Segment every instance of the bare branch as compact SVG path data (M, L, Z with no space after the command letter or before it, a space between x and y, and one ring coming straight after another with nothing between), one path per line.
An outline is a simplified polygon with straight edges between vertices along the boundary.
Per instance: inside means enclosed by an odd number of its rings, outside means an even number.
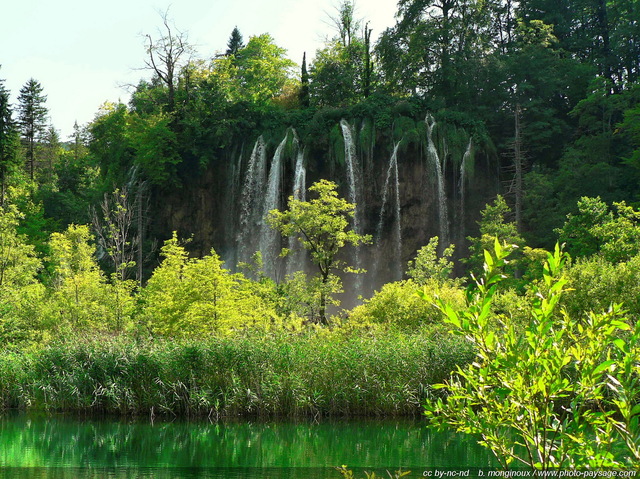
M134 263L135 254L140 242L140 236L132 231L135 219L135 210L127 187L116 189L113 193L104 195L103 200L100 204L101 216L94 207L91 212L92 220L98 243L101 249L109 258L113 264L116 272L122 280L126 279L130 268Z
M167 107L169 112L173 112L175 108L176 73L180 69L181 65L190 61L193 49L189 43L187 33L183 32L172 26L168 16L168 10L161 14L163 27L158 30L158 38L154 39L150 34L144 34L147 57L144 61L145 69L152 71L168 89L168 103Z

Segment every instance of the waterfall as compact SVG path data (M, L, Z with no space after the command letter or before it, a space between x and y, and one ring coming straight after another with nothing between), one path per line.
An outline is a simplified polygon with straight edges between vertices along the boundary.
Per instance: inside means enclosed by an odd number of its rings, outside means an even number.
M242 193L240 184L243 153L244 151L244 144L243 144L237 158L237 160L233 167L233 173L231 185L232 189L232 203L234 210L238 209L238 196ZM234 211L234 218L237 213Z
M264 192L264 188L266 172L266 151L263 137L259 136L252 151L249 161L240 199L239 225L237 237L238 252L237 256L238 262L249 262L253 254L257 249L257 233L260 225Z
M428 144L427 153L429 160L433 163L435 171L437 184L438 204L439 234L439 248L444 250L449 244L449 231L445 182L441 161L433 139L433 130L436 125L435 119L430 113L425 117L425 122L427 126L427 136Z
M348 195L349 193L348 202L356 204L356 211L354 215L354 230L359 234L360 224L358 211L360 196L360 184L361 176L356 154L356 147L353 138L353 133L351 128L347 121L343 119L340 123L344 139L345 161L347 167L348 185L349 188Z
M275 274L276 270L276 260L279 254L278 241L279 233L267 223L267 216L271 210L280 208L280 197L282 174L282 154L288 139L288 132L287 132L275 151L269 172L260 223L259 248L261 252L265 271Z
M304 164L304 153L296 137L295 142L298 148L297 156L295 165L292 198L295 200L302 201L306 201L306 170ZM287 262L287 275L292 275L295 271L304 270L305 255L304 251L296 237L290 237L288 241L288 247L291 252Z
M293 194L293 198L297 200L304 201L306 200L306 170L303 163L304 159L304 153L301 148L298 152L295 169L294 178Z
M381 243L384 221L387 205L389 202L389 194L391 187L391 180L393 176L394 182L393 186L394 194L393 200L395 208L393 212L394 223L393 234L393 266L392 270L394 275L393 280L398 280L402 279L402 249L401 216L399 186L398 163L397 159L400 142L397 142L394 146L393 152L390 159L383 190L383 198L376 231L376 242L378 254L378 258L376 262L376 271L382 261L384 252Z
M349 194L348 201L356 205L353 218L353 230L358 234L362 234L361 220L362 212L364 208L361 191L362 185L362 178L361 171L356 154L356 146L353 139L353 133L351 127L347 121L343 119L340 122L344 140L345 160L347 171ZM361 295L363 286L362 275L360 274L356 276L355 285L356 295ZM355 247L355 268L361 269L361 260L360 247Z
M466 176L466 171L472 156L472 139L470 136L467 148L463 156L460 166L459 183L460 201L459 218L460 240L464 240L465 224L465 198Z
M224 229L225 247L221 252L221 256L226 259L227 267L237 264L239 251L235 241L237 233L235 220L238 216L239 212L239 203L241 170L244 145L242 145L235 161L229 161L227 167L227 176L230 180L225 182L225 189L226 187L224 210L221 214ZM217 185L213 182L212 187L215 192Z
M401 281L403 273L402 252L402 233L401 216L400 193L400 188L398 168L398 163L397 152L400 142L394 147L394 152L393 157L395 158L393 162L395 185L394 183L395 197L395 226L394 230L395 250L396 259L395 263L396 269L396 278Z

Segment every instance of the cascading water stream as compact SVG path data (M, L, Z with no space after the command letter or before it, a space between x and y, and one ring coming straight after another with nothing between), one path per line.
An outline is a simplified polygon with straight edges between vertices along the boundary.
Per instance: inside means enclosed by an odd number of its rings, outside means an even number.
M433 138L433 131L436 124L435 120L430 113L425 117L425 122L427 126L427 138L428 142L427 153L429 160L433 163L436 176L438 200L439 237L439 248L444 250L449 244L449 231L446 194L443 170L441 162Z
M244 144L243 144L240 152L238 155L237 160L233 167L233 174L231 183L232 195L231 199L234 209L234 217L237 213L238 207L238 201L241 197L242 192L241 189L241 181L240 183L241 175L242 163L244 148Z
M280 208L280 195L282 179L282 161L283 151L286 145L289 133L287 133L277 148L274 154L269 172L260 223L260 237L259 246L262 256L265 272L271 273L275 276L276 268L276 260L279 254L278 247L278 241L279 233L267 223L267 216L271 210Z
M349 193L348 202L356 204L356 213L354 216L354 230L359 233L360 224L358 210L360 196L359 192L360 182L359 166L357 161L355 144L353 138L353 133L351 127L347 121L343 119L340 123L344 139L345 159L347 170Z
M293 198L297 200L304 201L306 200L306 170L304 166L304 152L301 150L299 150L296 162L294 177Z
M296 137L295 142L298 149L294 173L293 189L292 196L294 200L302 201L306 201L306 170L304 164L304 153ZM290 237L288 241L288 247L291 252L287 262L287 275L291 275L296 271L300 271L304 269L305 256L304 251L301 247L296 237Z
M346 120L342 119L340 123L344 139L345 159L347 170L349 193L348 201L356 205L353 220L353 230L358 234L362 234L361 220L362 212L364 208L361 191L362 179L361 171L356 154L356 146L354 142L352 128ZM356 297L362 294L363 284L362 275L357 275L355 282ZM359 247L355 247L355 267L361 269L361 256Z
M257 247L258 230L260 225L262 209L266 171L266 151L263 137L259 136L252 151L249 161L246 175L242 190L240 202L239 220L237 238L238 252L237 256L238 262L249 262Z
M465 224L465 199L466 177L466 173L469 163L472 158L472 138L470 138L460 166L459 183L460 200L459 215L459 221L460 241L464 240Z
M402 279L402 249L401 216L399 186L398 163L397 159L400 142L397 142L394 146L387 171L383 193L383 199L376 231L376 240L375 244L378 245L378 257L376 261L376 277L377 275L377 269L382 262L383 250L381 242L387 203L390 203L389 194L391 187L391 180L393 176L394 182L393 187L395 208L393 214L394 221L393 234L393 253L394 251L393 266L394 280L398 280Z
M398 168L398 154L397 150L399 146L399 142L394 148L394 155L395 159L393 162L395 185L394 183L395 197L395 226L394 231L396 262L395 261L396 269L396 276L398 280L402 279L403 272L402 255L402 231L401 216L400 193L400 186Z
M223 223L225 242L227 249L222 251L222 257L226 259L227 264L236 265L238 261L238 248L235 241L237 238L237 232L235 226L235 220L239 215L239 197L241 194L240 182L242 161L244 145L242 145L240 153L238 153L236 161L229 161L227 176L230 180L225 183L226 189L224 210L221 215L223 219Z

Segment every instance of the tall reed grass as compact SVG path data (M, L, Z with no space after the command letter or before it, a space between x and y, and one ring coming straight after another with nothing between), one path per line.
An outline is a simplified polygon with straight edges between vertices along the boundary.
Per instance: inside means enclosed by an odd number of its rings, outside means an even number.
M127 414L164 414L180 416L205 415L227 416L236 415L333 415L419 415L431 385L446 378L456 365L469 361L473 355L469 346L459 339L451 337L432 339L425 335L388 333L357 337L285 334L270 336L245 336L176 342L166 340L141 342L125 337L67 343L52 344L38 351L26 353L0 352L0 407L44 410Z

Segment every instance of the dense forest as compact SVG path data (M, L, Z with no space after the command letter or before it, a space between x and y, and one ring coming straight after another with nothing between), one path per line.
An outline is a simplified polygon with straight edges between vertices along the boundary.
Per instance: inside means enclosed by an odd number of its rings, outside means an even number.
M140 57L149 74L136 85L128 104L106 102L88 125L75 125L73 137L64 142L47 119L46 86L31 78L20 91L16 106L0 79L0 407L109 411L134 414L150 410L174 414L416 414L429 398L440 398L426 409L432 420L476 434L501 457L517 456L501 438L501 427L529 437L499 404L517 390L531 393L517 402L530 411L543 406L550 423L531 422L567 442L534 436L525 446L541 454L534 467L574 464L618 465L638 459L640 296L640 4L634 0L399 0L395 26L374 37L365 19L359 19L353 1L343 1L331 18L334 29L323 48L295 63L267 32L245 38L237 27L219 52L199 53L165 14L158 36L146 36ZM504 370L524 383L496 385L497 396L468 399L502 416L484 420L432 388L459 366L464 383L447 383L459 402L474 380L491 384ZM365 291L357 279L377 264L384 264L385 282L369 283L369 295L341 310L340 302ZM274 202L254 205L259 181L274 187ZM590 429L598 431L592 450L584 448ZM362 169L361 194L354 188L356 167ZM614 443L627 451L620 457L608 452ZM430 199L411 209L426 188Z

